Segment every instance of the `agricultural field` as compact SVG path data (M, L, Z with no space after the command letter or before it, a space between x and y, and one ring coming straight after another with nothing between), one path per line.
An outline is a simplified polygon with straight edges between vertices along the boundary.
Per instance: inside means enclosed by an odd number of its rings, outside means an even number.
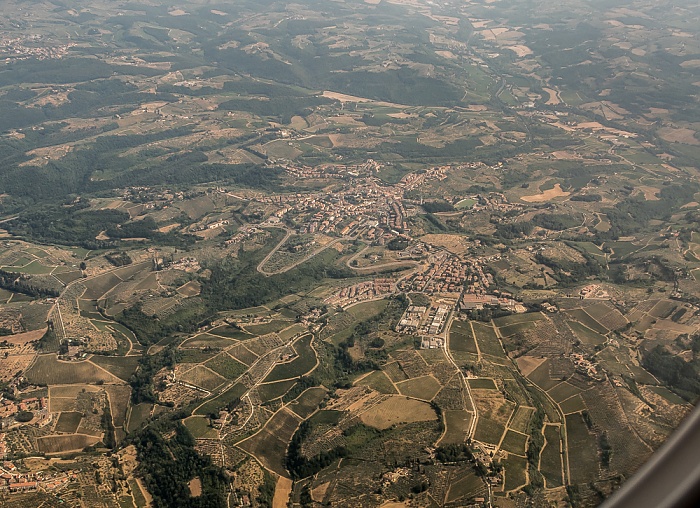
M288 474L283 464L287 446L300 421L299 417L286 409L282 409L274 415L256 435L241 442L237 446L257 457L264 465L279 475L284 476Z
M362 414L360 418L363 423L369 426L382 430L387 429L393 425L417 422L431 421L437 419L435 412L427 403L401 396L390 396L383 401Z
M26 376L32 383L44 385L67 384L100 383L115 383L119 384L123 381L112 374L89 361L79 361L69 362L57 360L56 355L40 355L27 371Z
M301 376L311 371L317 365L317 359L315 351L311 345L312 339L312 335L308 335L299 339L294 345L296 351L298 356L287 363L277 364L265 379L268 382L282 380Z
M472 330L469 322L463 322L455 320L453 321L449 336L449 348L453 351L462 351L476 354L478 351Z
M381 371L375 371L355 382L356 385L369 387L381 393L390 394L394 394L398 393L396 386L386 374L386 373L380 370Z

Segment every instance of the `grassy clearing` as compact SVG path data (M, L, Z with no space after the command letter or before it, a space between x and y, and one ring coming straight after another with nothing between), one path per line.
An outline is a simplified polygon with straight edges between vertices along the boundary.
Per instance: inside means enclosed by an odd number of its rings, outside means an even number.
M117 357L109 356L93 355L90 359L91 362L103 368L126 382L137 369L139 358L137 357Z
M216 411L226 406L233 401L241 397L246 393L247 389L244 385L237 383L232 386L232 387L206 402L196 409L193 415L207 415Z
M440 383L433 376L423 376L398 383L396 385L401 394L404 395L428 401L432 400L442 387Z
M474 439L488 444L497 445L500 441L505 431L505 426L502 424L484 417L479 417L476 428Z
M398 393L395 387L386 374L382 371L375 371L355 383L356 385L363 386L367 386L381 393L390 394L394 394Z
M76 432L79 426L82 419L82 413L78 412L62 412L60 414L55 427L55 432L71 433L71 434Z
M546 443L541 454L539 468L546 481L547 488L553 488L563 486L560 436L560 427L547 425L544 432Z
M598 449L595 436L589 432L586 424L581 414L577 413L566 416L566 422L568 449L570 456L576 458L569 465L572 483L586 483L592 481L596 478L599 466L598 453Z
M287 380L258 385L258 394L262 402L266 402L278 398L282 396L298 382L295 380Z
M200 416L194 416L184 420L183 422L194 438L206 438L213 439L218 437L218 434L216 430L210 426L209 418Z
M235 359L225 352L223 352L203 364L208 368L227 379L234 380L241 376L246 371L248 367L244 364Z
M294 345L294 347L298 354L296 358L290 362L276 365L265 380L266 382L275 381L286 379L295 378L308 373L315 367L317 360L315 352L311 347L312 335L306 335L297 341Z
M472 414L462 410L446 410L444 413L446 429L443 436L438 444L441 446L452 444L460 444L464 442L472 418L473 418Z
M477 389L496 390L497 388L496 384L494 380L490 378L477 378L473 379L468 379L469 386L473 389Z
M118 378L90 362L85 361L75 362L68 362L58 361L55 355L42 355L37 357L35 363L26 371L25 375L29 383L43 385L96 383L100 382L117 383L123 382Z
M299 397L289 404L288 408L292 410L296 414L303 419L308 418L317 409L319 405L325 398L327 393L325 389L318 387L310 388L303 392Z
M346 311L354 316L358 320L366 320L379 314L386 308L389 302L386 298L381 300L377 300L359 303L347 309Z
M607 338L577 321L567 320L568 324L582 343L591 346L596 346L607 342Z
M469 322L454 320L450 329L449 342L449 347L451 351L462 351L477 354L478 352L475 339Z
M501 445L502 449L507 451L518 455L525 456L526 447L528 436L524 434L520 433L514 431L509 429L506 434Z

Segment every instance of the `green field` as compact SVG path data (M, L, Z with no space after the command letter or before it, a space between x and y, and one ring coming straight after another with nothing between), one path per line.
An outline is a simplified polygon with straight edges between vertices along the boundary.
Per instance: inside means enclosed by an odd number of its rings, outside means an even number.
M501 448L511 453L523 456L525 456L526 447L528 436L511 430L508 430L501 444Z
M131 432L137 429L149 418L154 406L148 403L142 403L131 407L130 416L129 414L127 432Z
M384 372L380 370L381 371L375 371L355 383L356 385L363 386L367 386L381 393L390 394L394 394L398 393L392 382Z
M490 444L497 445L500 441L505 431L505 426L502 424L484 417L479 417L474 437L475 440Z
M549 369L549 360L546 360L541 364L528 375L527 378L544 390L548 390L552 388L561 382L561 380L553 379L550 378Z
M178 363L201 363L205 362L213 357L218 354L216 351L206 351L198 349L178 349L178 353L177 358Z
M476 202L474 199L470 198L466 198L459 201L454 205L456 209L460 210L465 209L471 209L474 205Z
M581 413L566 415L566 422L568 449L569 456L573 458L569 464L572 483L584 483L592 481L596 478L599 466L598 449L595 436L589 432Z
M225 379L206 367L200 364L199 364L179 375L179 379L183 381L204 389L210 392L214 390L225 382Z
M450 506L461 506L463 502L471 500L478 497L483 497L488 490L482 479L477 476L472 468L467 468L454 475L450 483L447 498L447 502L456 504Z
M82 413L78 412L61 412L56 424L55 430L56 432L71 433L75 433L79 426L82 419Z
M479 389L496 390L497 388L496 384L494 380L490 378L473 378L468 380L469 386L473 389Z
M233 348L227 351L227 353L240 362L245 364L249 366L257 360L258 356L249 350L245 346L241 345Z
M285 409L279 411L268 421L260 432L238 444L239 447L255 456L264 466L281 475L287 475L284 463L287 447L297 427L301 420L296 415Z
M513 314L506 316L499 317L493 320L495 325L500 328L516 324L525 323L533 323L544 319L544 316L539 312L527 312L529 313L517 314Z
M440 446L463 443L467 434L471 420L474 417L466 411L460 410L446 410L443 411L445 422L445 432L439 443Z
M209 400L195 410L194 415L207 415L216 411L224 407L231 402L241 397L246 393L247 389L244 385L237 383L227 390L212 399Z
M280 381L269 383L259 385L257 389L261 401L266 402L280 397L283 395L297 383L297 380L286 380L284 381Z
M310 388L303 392L299 397L289 404L288 408L303 419L305 419L312 415L326 396L326 390L319 387L313 387L315 388Z
M315 351L311 348L312 335L306 335L297 341L293 346L299 355L290 362L276 365L270 373L265 379L265 382L276 381L286 379L295 378L306 374L313 369L317 361Z
M421 377L415 378L398 383L396 385L402 395L404 395L428 401L432 400L442 387L438 381L433 376L423 376Z
M557 426L546 425L544 432L546 443L541 452L539 469L546 481L547 488L559 487L563 485L562 478L562 464L560 448L560 432ZM575 461L577 458L573 456L570 458Z
M518 431L522 433L527 433L529 427L529 423L531 418L534 413L534 409L529 407L519 406L514 414L509 426L512 429Z
M298 323L283 330L278 333L279 337L284 341L286 341L303 332L307 330L307 328L304 324Z
M601 334L606 334L610 331L602 325L582 309L576 309L570 310L565 312L575 320L578 321L589 328Z
M241 376L246 371L248 367L235 359L225 352L224 351L210 360L207 361L204 365L218 374L229 380L234 380Z
M560 402L569 398L581 392L582 391L578 388L565 382L562 382L548 391L548 393L552 398L556 402Z
M505 360L505 353L502 347L494 329L491 325L484 324L479 322L473 321L472 324L481 353Z
M112 375L88 361L82 361L68 362L58 361L55 355L42 355L37 357L35 361L25 374L30 383L42 385L69 384L79 384L105 382L115 383L116 382L122 382L118 378Z
M103 368L123 380L128 381L131 375L135 372L139 362L139 357L119 357L111 356L93 355L90 359L91 362Z
M513 455L510 455L503 463L505 470L505 483L504 487L506 491L514 490L526 484L527 481L526 474L528 466L527 459Z
M197 349L206 347L217 348L226 348L235 344L237 341L233 339L221 337L206 333L202 333L186 340L179 346L182 348L192 348Z
M576 395L560 403L559 405L563 413L566 414L582 411L586 409L585 403L580 395Z
M503 337L510 337L518 333L522 333L530 329L534 328L533 322L529 321L519 323L515 323L499 327L499 331Z
M449 347L451 351L462 351L476 354L478 352L475 340L469 322L454 320L449 333Z
M250 333L256 335L264 335L277 332L287 327L291 324L289 321L277 320L271 320L270 322L261 324L249 325L244 325L245 329Z
M194 416L183 420L183 422L194 438L217 438L218 434L216 430L210 426L209 418L200 416Z
M366 320L379 314L389 305L389 299L381 299L365 302L361 302L346 309L346 312L354 316L356 320Z
M584 345L585 344L591 346L603 344L608 341L606 337L584 325L576 321L567 320L567 323Z
M223 325L212 329L207 332L213 335L218 335L227 338L239 340L247 340L255 336L243 330L238 329L228 325Z

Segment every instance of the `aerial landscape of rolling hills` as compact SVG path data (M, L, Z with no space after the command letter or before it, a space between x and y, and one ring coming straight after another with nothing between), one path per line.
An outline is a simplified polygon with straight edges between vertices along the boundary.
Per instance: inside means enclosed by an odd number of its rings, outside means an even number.
M269 0L5 0L0 7L0 417L0 506L17 507L500 507L597 507L644 464L693 410L700 392L700 6L689 1L609 0L343 0L292 2Z

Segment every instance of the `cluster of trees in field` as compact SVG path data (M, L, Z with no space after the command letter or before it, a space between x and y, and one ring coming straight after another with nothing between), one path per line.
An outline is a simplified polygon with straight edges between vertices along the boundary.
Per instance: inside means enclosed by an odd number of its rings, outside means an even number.
M33 297L43 298L46 297L55 297L59 296L59 292L54 289L34 285L29 278L21 274L14 272L10 272L0 269L0 288L14 292L24 294Z
M137 449L139 464L138 471L142 476L149 493L154 497L154 506L163 506L185 508L219 508L227 506L225 493L228 480L222 469L213 465L210 457L198 454L194 447L196 442L184 425L178 422L174 426L174 435L167 440L163 434L171 430L164 425L147 427L133 439ZM193 497L188 486L190 480L197 478L201 481L202 492L199 496Z
M24 211L16 218L8 222L5 227L12 234L41 242L69 245L78 245L88 249L96 249L114 247L120 239L145 238L157 244L172 244L182 246L193 243L193 239L175 232L161 233L153 219L149 217L136 221L131 221L128 213L111 209L90 209L87 202L81 201L71 206L59 205L45 205ZM102 234L106 235L106 239L96 239Z
M694 403L700 395L700 335L696 335L691 340L692 358L688 361L670 352L660 345L642 354L642 365L655 376L660 379L689 402Z

